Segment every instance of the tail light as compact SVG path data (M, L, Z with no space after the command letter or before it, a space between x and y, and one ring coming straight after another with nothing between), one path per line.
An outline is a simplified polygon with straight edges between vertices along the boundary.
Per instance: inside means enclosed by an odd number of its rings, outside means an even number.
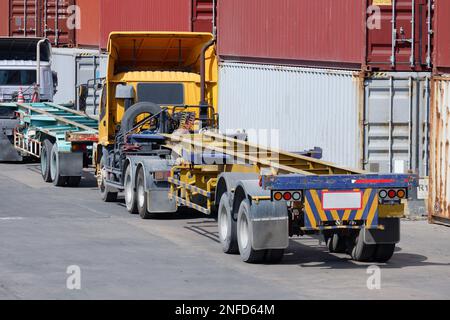
M388 194L389 198L393 199L394 198L395 198L397 194L395 190L389 190Z
M283 199L287 201L290 201L292 198L292 194L289 192L285 192L283 195Z
M397 193L397 197L401 199L405 198L406 193L405 192L404 190L398 190Z
M382 189L384 190L379 190L379 192L378 194L381 201L390 201L394 200L398 201L399 200L406 199L407 197L407 193L406 189L388 189L386 190Z
M301 201L302 199L302 192L300 191L277 191L273 193L272 194L272 199L275 201Z
M78 144L74 143L76 144L72 144L72 152L86 152L87 150L87 145L85 144Z

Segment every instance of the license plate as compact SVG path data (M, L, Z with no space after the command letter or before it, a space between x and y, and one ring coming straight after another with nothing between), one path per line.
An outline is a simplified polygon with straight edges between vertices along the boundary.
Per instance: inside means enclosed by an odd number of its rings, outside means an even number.
M323 210L360 210L362 207L362 192L358 191L324 191L322 194L322 206Z

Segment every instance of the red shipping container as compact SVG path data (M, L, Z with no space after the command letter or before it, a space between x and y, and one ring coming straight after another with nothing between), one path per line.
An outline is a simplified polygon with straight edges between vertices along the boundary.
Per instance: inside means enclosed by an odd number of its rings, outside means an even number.
M191 31L191 0L130 0L126 1L120 0L101 0L100 11L100 44L101 48L106 48L109 34L114 31Z
M450 1L446 0L435 0L434 11L433 23L434 39L434 47L433 62L434 68L436 73L450 73L450 29L449 24Z
M25 0L9 0L9 35L14 37L44 37L48 38L53 46L66 46L71 47L75 45L75 28L69 27L68 21L76 12L70 10L71 6L75 4L75 0L39 0L35 1Z
M0 0L0 37L7 37L9 34L9 0Z
M100 37L100 0L76 0L76 4L79 8L80 15L79 19L80 23L80 28L76 30L76 42L78 47L87 47L85 46L99 47Z
M428 0L318 0L314 1L300 0L284 0L280 1L268 0L227 0L219 1L218 16L219 54L225 59L249 61L272 61L296 65L341 67L393 71L421 71L428 70L427 60L428 52L428 31L427 26Z

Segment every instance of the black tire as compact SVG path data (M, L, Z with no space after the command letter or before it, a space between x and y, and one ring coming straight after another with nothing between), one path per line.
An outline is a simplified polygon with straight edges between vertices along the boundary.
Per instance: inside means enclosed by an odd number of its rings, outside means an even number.
M327 246L329 250L330 253L346 253L347 246L346 245L346 238L336 233L335 232L332 236L327 239Z
M150 114L155 115L161 112L161 107L153 103L149 102L140 102L131 106L124 114L121 121L121 125L120 132L123 134L131 130L135 125L135 121L138 116L146 113Z
M136 194L137 202L136 200L138 212L140 217L145 220L154 218L156 214L149 213L148 210L147 195L145 191L145 187L144 172L142 168L139 168L138 171L136 181Z
M369 262L373 261L373 256L375 252L376 246L376 245L369 244L365 244L363 240L363 235L364 229L361 229L355 240L355 244L351 252L351 254L352 258L356 261L363 262Z
M133 186L133 179L131 167L132 166L128 165L125 171L124 182L124 187L125 201L126 207L128 212L132 214L137 214L138 212L136 197L136 192Z
M81 181L81 176L70 176L72 177L68 177L67 184L68 187L74 188L78 187Z
M239 252L239 249L237 239L237 222L233 216L229 198L228 194L224 193L221 197L219 204L217 213L218 217L218 223L219 237L223 252L229 254L234 254Z
M52 182L50 171L50 167L51 153L53 146L53 144L47 139L46 138L42 144L40 161L41 159L41 174L45 182Z
M266 249L265 261L270 264L276 264L280 263L283 259L284 255L284 249L268 249L267 251Z
M60 174L60 166L59 159L58 148L56 144L54 144L52 150L51 154L50 167L50 174L52 179L53 185L60 187L65 186L68 180L68 177L62 176Z
M266 250L254 250L252 246L252 242L253 234L252 226L250 218L250 202L246 199L241 202L239 207L237 225L237 237L238 241L239 251L242 261L249 263L260 263L264 261Z
M389 261L392 257L394 253L396 244L377 244L376 247L373 257L374 262L384 263Z
M105 176L104 169L103 169L106 163L107 163L106 158L107 155L104 153L100 161L100 171L98 181L98 186L101 196L102 200L105 202L113 202L117 201L118 193L119 192L112 192L105 184Z

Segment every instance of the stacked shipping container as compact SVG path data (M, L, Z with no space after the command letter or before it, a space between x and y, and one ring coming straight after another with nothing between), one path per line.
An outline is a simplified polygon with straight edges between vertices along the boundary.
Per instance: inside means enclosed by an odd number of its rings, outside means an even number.
M425 0L372 1L334 0L309 1L228 0L219 2L218 19L219 53L223 59L221 69L221 124L224 128L235 125L231 116L244 109L248 113L254 113L255 117L244 117L238 121L240 128L268 126L263 119L267 113L278 113L280 134L281 146L295 152L308 147L328 145L330 137L337 137L336 130L346 131L349 123L335 122L330 124L326 119L341 117L343 113L358 129L356 137L342 140L348 146L356 139L360 139L361 148L350 147L348 161L333 151L342 152L341 146L324 150L326 160L337 161L343 165L362 167L375 172L397 172L414 171L426 176L426 150L423 127L426 116L429 71L428 58L431 54L431 38L427 26L430 3ZM319 127L323 134L314 134L310 139L287 134L283 127L303 126L306 122L319 124L324 122L328 125ZM310 80L299 66L313 68L309 71L318 75L316 88L303 90L311 85ZM279 77L280 65L290 65L297 69L291 70L290 77ZM236 99L236 91L226 89L234 87L238 79L244 94L239 96L239 103L228 103ZM343 78L355 84L337 92L333 90ZM341 77L331 77L321 68L326 68ZM342 69L354 70L354 75L350 77ZM235 63L246 63L245 68L237 68ZM349 101L359 101L357 110ZM302 99L294 99L298 92L302 92ZM257 105L253 105L255 96L259 97ZM273 97L278 97L279 104L274 104ZM393 27L397 31L393 42ZM355 136L351 129L346 135ZM272 67L261 69L261 65L268 65ZM259 73L260 77L253 77L254 72ZM266 110L262 115L258 110ZM301 142L310 141L307 145Z
M213 0L130 0L126 1L118 0L0 0L0 36L7 36L48 37L54 47L83 47L106 48L109 32L114 31L199 31L212 32L213 12ZM77 28L73 28L76 22L78 24Z
M428 168L428 113L433 47L431 25L434 0L346 0L338 1L328 0L312 1L229 0L218 2L218 49L221 57L219 106L221 130L233 129L274 129L279 131L280 148L297 151L318 146L324 148L324 159L343 165L362 168L374 172L414 172L426 177Z

